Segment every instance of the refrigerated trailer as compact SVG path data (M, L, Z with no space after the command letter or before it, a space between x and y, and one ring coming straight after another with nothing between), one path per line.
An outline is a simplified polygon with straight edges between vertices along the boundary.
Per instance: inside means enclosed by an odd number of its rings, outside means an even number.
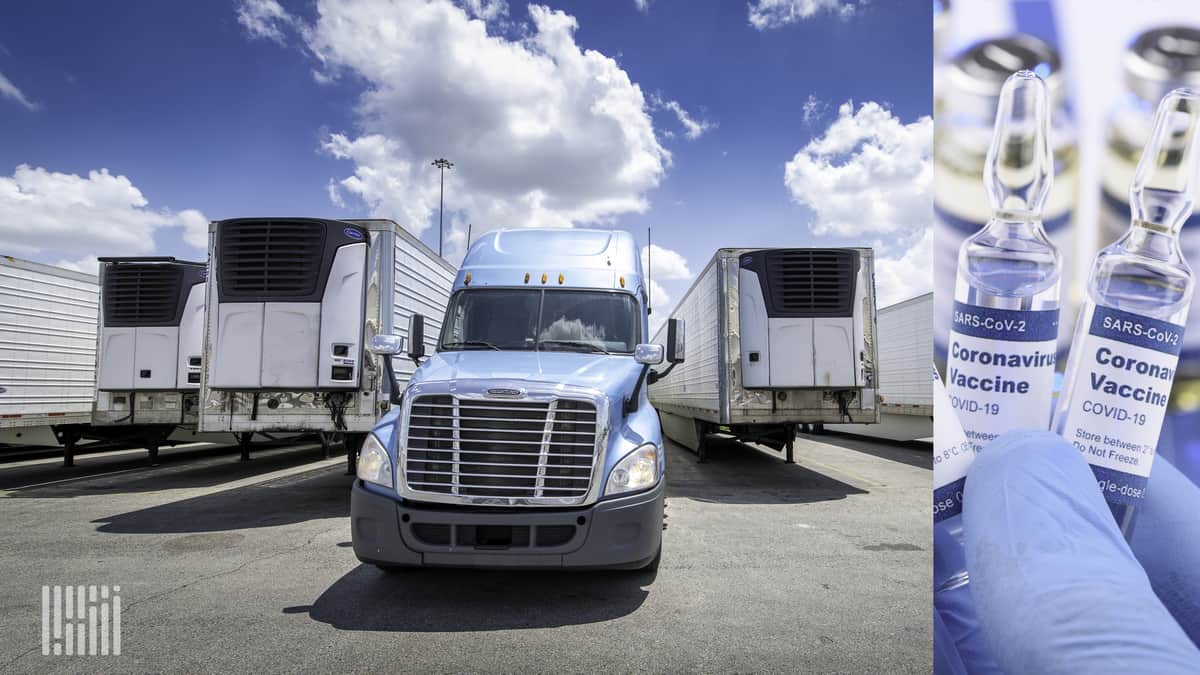
M137 441L146 448L152 461L157 458L159 446L180 428L194 429L197 423L205 307L206 263L181 260L170 257L104 257L100 260L100 295L99 336L96 348L96 388L91 435ZM72 451L68 444L65 464L72 464Z
M210 223L210 270L199 427L202 432L314 432L343 435L350 472L360 445L380 415L388 410L391 384L365 349L376 334L405 334L410 314L431 316L432 330L426 333L432 350L457 269L392 220L332 220L309 218L237 218ZM402 384L416 366L398 360L394 365Z
M864 248L756 249L728 248L717 251L670 316L687 324L688 358L669 378L650 387L650 400L660 412L664 434L704 457L706 436L718 431L785 451L790 463L797 426L845 422L874 423L880 421L877 394L877 338L872 249ZM670 325L664 325L653 342L663 342Z
M0 444L51 445L74 439L91 421L94 387L98 292L97 276L0 255Z
M933 391L928 371L933 358L933 293L927 293L878 310L879 343L878 392L880 419L879 424L865 425L852 424L830 426L834 430L902 441L929 439L933 433Z

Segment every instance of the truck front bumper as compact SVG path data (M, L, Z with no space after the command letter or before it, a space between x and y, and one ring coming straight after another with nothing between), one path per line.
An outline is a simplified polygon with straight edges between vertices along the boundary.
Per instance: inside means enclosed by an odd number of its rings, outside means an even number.
M665 492L663 480L650 491L602 501L591 506L574 509L453 509L441 505L406 502L367 490L358 479L352 487L351 510L353 548L360 562L384 566L421 566L517 568L638 569L652 562L661 546Z

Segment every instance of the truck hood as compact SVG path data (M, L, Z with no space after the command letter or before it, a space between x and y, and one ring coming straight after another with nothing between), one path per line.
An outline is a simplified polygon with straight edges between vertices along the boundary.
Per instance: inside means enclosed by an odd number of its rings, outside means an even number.
M549 388L562 384L592 388L605 393L619 412L619 405L631 391L642 367L629 355L608 355L570 352L500 351L471 350L436 353L413 374L410 385L436 381L473 380L522 381L529 384L540 384Z

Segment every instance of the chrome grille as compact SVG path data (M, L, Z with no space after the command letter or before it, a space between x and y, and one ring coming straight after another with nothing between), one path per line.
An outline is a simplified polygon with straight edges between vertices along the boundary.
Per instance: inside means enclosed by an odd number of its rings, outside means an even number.
M407 486L412 491L468 498L583 500L589 491L594 466L597 425L596 407L590 402L568 399L539 402L474 400L448 395L422 395L413 400L409 420L404 469Z

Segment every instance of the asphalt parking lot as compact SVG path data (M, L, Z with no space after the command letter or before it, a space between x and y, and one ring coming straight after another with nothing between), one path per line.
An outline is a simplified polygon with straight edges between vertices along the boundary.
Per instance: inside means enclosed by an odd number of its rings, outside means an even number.
M76 468L63 470L55 457L0 462L0 570L0 669L11 671L261 671L550 672L609 671L698 672L930 672L931 454L926 448L832 434L799 437L796 466L734 441L719 442L704 465L678 446L670 448L664 555L658 574L421 570L389 576L357 562L350 547L349 485L341 457L324 458L317 444L263 448L244 464L232 448L196 445L163 449L160 466L150 467L137 450L82 456ZM122 655L115 657L43 656L41 648L41 586L47 584L108 584L122 587Z

